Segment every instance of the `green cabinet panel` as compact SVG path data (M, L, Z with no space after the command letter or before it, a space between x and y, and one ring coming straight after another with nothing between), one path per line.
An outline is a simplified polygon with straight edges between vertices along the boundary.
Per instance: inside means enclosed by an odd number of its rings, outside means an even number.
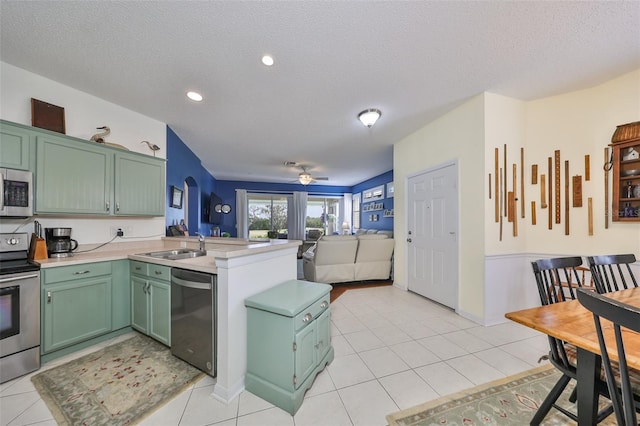
M112 266L112 330L118 330L131 325L131 301L129 260L119 260L111 262Z
M145 334L148 334L148 310L147 281L145 277L131 276L131 322L132 327Z
M35 207L35 213L55 213L78 214L109 215L112 202L113 162L113 154L101 146L88 144L71 144L66 138L50 135L38 135L37 139L37 153Z
M171 346L171 286L170 281L171 267L136 261L130 261L131 281L131 317L132 327L168 346Z
M24 170L29 170L33 171L32 157L34 140L32 138L32 132L20 126L2 121L0 124L0 167Z
M42 352L46 353L69 346L111 331L111 288L112 284L110 275L109 276L75 280L67 283L59 283L43 286L42 293L42 327L43 333Z
M330 340L330 317L329 294L331 286L324 284L296 280L286 282L246 299L244 304L247 308L247 373L245 381L245 388L256 395L268 401L293 415L301 405L306 391L311 387L317 373L333 360L334 353Z
M115 200L116 204L115 215L130 215L163 216L165 212L165 164L157 159L123 153L116 153L115 158Z

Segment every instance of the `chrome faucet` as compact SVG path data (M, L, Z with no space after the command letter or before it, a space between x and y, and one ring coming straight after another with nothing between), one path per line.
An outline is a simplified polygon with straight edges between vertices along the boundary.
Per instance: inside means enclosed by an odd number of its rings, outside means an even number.
M205 251L205 237L204 235L200 233L196 233L198 236L199 246L199 250L201 251Z

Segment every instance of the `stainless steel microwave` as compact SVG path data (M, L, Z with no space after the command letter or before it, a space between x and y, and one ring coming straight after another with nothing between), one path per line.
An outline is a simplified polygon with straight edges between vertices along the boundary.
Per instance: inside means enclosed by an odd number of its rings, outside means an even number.
M0 168L0 216L5 217L29 217L33 215L33 206L34 202L33 189L33 173L29 171L17 170L14 169Z

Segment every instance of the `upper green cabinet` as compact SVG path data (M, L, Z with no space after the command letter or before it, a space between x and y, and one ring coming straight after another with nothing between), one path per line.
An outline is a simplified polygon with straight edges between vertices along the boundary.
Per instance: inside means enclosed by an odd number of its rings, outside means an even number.
M35 213L62 213L110 215L113 193L113 153L95 144L71 144L64 138L51 135L37 136L37 157L35 205Z
M165 163L154 158L124 153L115 153L115 214L126 215L163 216L165 195L164 187L165 177Z
M137 216L164 216L165 184L165 161L161 159L127 151L48 132L36 133L36 169L35 214L75 214Z
M15 125L4 121L0 121L0 167L23 170L29 170L33 171L33 160L35 157L33 151L33 146L36 141L32 138L33 132L19 125Z

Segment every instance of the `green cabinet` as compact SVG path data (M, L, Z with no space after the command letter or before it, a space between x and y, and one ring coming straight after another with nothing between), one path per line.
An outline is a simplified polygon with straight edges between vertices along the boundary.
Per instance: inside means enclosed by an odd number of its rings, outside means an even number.
M167 346L171 346L171 286L170 282L171 272L171 267L136 261L130 261L131 281L131 324L133 328L159 341Z
M22 126L4 121L0 121L0 167L7 168L33 171L34 161L35 158L33 132Z
M42 273L41 298L42 320L42 340L41 350L44 354L73 345L112 331L112 273L111 262L95 263L44 269Z
M279 407L293 415L301 405L306 391L310 388L318 372L333 360L334 354L330 339L330 285L297 280L291 280L244 300L247 311L247 371L245 386L247 390Z
M163 216L165 212L164 207L165 193L164 189L165 175L165 163L154 158L124 153L115 153L115 215L128 215Z
M131 326L131 300L129 259L124 259L111 262L112 266L112 329L113 331Z
M70 144L66 138L50 135L41 135L37 138L37 155L35 205L35 213L44 213L110 215L113 192L113 153L96 144Z

